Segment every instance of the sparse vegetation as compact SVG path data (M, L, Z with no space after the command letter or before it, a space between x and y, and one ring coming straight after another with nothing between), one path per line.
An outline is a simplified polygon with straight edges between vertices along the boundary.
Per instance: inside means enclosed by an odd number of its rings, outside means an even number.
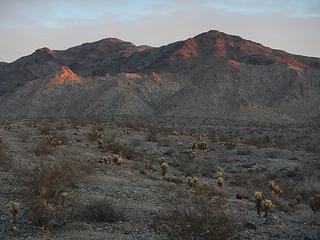
M309 199L309 205L313 212L319 212L320 210L320 193L319 193L317 194L316 194L312 197Z
M1 137L0 138L0 165L2 165L7 164L8 160L8 147L7 145Z
M89 222L104 222L113 223L122 219L122 214L116 211L112 203L109 199L105 198L101 199L98 199L92 200L80 210L80 219Z
M36 226L47 228L54 226L63 225L69 221L72 216L73 211L71 206L66 206L66 194L83 173L78 163L74 164L70 161L58 161L54 163L41 164L41 165L30 172L26 172L23 176L24 188L25 189L24 200L28 215L32 223Z
M91 132L88 133L88 139L92 142L94 142L98 140L98 139L102 139L105 135L104 134L104 128L99 126L97 127L92 128Z
M12 223L15 224L17 223L17 216L20 211L21 205L21 203L17 201L11 201L8 203L8 207L12 218Z
M224 195L213 187L206 184L196 185L193 191L186 191L180 190L174 201L172 201L172 212L167 215L158 215L153 218L152 226L155 231L166 235L171 239L227 239L237 234L237 232L240 228L240 222L238 222L232 217L232 213L226 208Z

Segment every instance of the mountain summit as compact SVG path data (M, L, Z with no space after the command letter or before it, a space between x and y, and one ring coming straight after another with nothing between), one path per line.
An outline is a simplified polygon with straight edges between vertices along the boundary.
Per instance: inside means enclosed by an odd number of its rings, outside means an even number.
M215 118L277 122L281 121L290 122L319 121L320 91L320 59L295 55L266 47L258 43L217 31L210 31L188 39L157 48L146 46L136 46L132 43L113 38L109 38L63 50L40 49L29 55L9 64L0 63L0 115L14 118L55 116L68 117L113 116L124 115L131 117L142 116L161 118L185 117L211 119ZM41 92L41 86L47 84L60 87L53 91ZM87 87L77 88L79 84ZM44 109L43 102L47 104Z

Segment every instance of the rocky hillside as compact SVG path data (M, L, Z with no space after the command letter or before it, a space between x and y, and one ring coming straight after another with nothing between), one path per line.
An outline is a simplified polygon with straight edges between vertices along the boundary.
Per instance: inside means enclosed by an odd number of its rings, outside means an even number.
M35 51L32 55L21 58L12 63L0 63L0 115L4 118L58 117L68 117L117 116L122 115L140 117L160 118L164 117L216 118L273 122L320 122L320 59L294 55L278 50L274 50L257 43L216 31L210 31L188 39L157 48L146 46L139 46L113 38L91 43L86 43L63 51L44 48Z

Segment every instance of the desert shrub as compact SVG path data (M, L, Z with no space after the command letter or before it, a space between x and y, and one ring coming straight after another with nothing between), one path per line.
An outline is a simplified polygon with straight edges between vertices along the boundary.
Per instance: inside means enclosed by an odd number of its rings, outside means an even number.
M31 135L32 137L32 132L30 130L26 129L21 129L19 132L18 136L21 140L22 142L26 142L30 137Z
M0 138L0 165L6 165L8 162L8 147L7 145L1 137Z
M43 139L35 146L35 148L33 150L35 155L38 156L48 155L52 153L53 151L53 147L49 144L48 144L47 140Z
M319 212L320 210L320 193L316 194L309 199L309 205L313 212Z
M87 137L88 135L88 139L92 142L98 141L97 140L102 138L104 134L103 131L104 133L104 128L99 126L97 127L92 128L92 130L88 133Z
M146 141L154 142L158 142L159 140L158 132L157 130L153 128L149 128L147 133L146 136Z
M140 145L142 144L140 139L135 138L130 140L130 145L135 148L142 146Z
M290 145L287 141L283 140L275 140L274 143L274 147L281 149L288 149Z
M176 160L177 158L177 163L180 170L185 173L186 176L193 176L197 175L200 170L200 168L201 164L199 160L196 156L191 155L187 152L182 152L180 153L175 155Z
M212 178L214 177L214 173L213 169L214 167L214 163L209 159L204 158L201 162L200 166L199 171L201 174L201 175L205 177Z
M40 135L49 135L52 131L52 129L48 126L44 126L40 128Z
M124 145L121 151L123 156L128 159L131 160L139 160L141 158L141 154L135 150L135 149L128 145Z
M300 195L302 197L302 201L305 202L306 202L313 196L318 193L320 193L320 182L311 177L306 177L302 185L296 187L296 195Z
M272 142L269 136L265 136L263 137L253 137L245 140L244 142L245 144L259 147L259 148L270 147L272 146Z
M309 144L304 146L304 150L311 153L320 153L320 145L318 144L319 145L313 144Z
M219 137L219 135L215 132L217 131L215 131L211 129L210 129L208 133L208 139L213 142L214 142L218 141Z
M228 239L236 235L239 228L231 213L227 208L224 194L223 194L212 186L201 184L188 191L184 189L180 189L175 197L171 202L170 211L161 215L157 215L152 219L151 227L158 233L166 235L171 239Z
M252 152L248 149L240 149L237 151L237 155L250 155L251 153Z
M124 149L124 145L118 141L115 137L111 137L107 138L107 137L103 139L103 144L102 142L103 149L110 151L115 154L121 154L123 149Z
M158 142L159 146L168 147L170 147L172 144L170 140L171 139L169 139L166 137L162 137L160 138L159 138Z
M80 160L78 161L63 160L52 163L46 163L42 162L40 165L33 169L28 171L26 170L20 177L20 182L22 183L23 189L24 206L26 206L26 213L33 225L46 228L63 225L67 223L73 218L74 208L69 193L76 182L83 177L88 170L88 166L83 166L87 162Z
M281 157L280 156L280 152L275 150L271 150L273 151L269 151L265 153L266 157L267 158L271 158L272 159Z
M225 145L228 150L232 150L236 147L236 143L232 141L228 141L224 143L226 144Z
M61 193L67 192L74 183L76 179L75 170L70 161L57 161L59 162L44 164L43 162L41 165L29 172L25 173L24 179L25 193L25 206L27 206L27 213L32 223L36 226L47 228L56 225L61 225L66 223L70 215L69 209L65 207L64 202L65 196Z
M112 203L108 199L104 198L103 199L93 200L88 204L84 206L80 212L80 219L84 221L93 222L107 222L112 223L118 221L122 219L121 213L117 212L114 207Z

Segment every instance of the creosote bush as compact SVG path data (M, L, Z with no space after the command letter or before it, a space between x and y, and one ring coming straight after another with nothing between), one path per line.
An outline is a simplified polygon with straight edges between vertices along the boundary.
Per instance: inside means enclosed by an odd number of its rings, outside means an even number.
M94 200L93 200L88 204L82 207L81 211L80 212L80 219L84 221L91 222L107 222L112 223L118 221L122 219L122 214L116 211L111 201L105 198L102 199Z
M24 205L26 208L28 216L33 225L47 229L53 226L60 226L66 224L73 216L73 208L69 203L69 196L68 192L71 191L72 186L86 173L89 173L88 169L87 162L79 160L78 161L64 160L62 161L57 161L53 163L42 163L37 167L30 171L24 173L21 177L21 181L24 186L23 197L24 195Z
M224 194L213 186L206 184L198 184L187 192L185 188L177 190L177 195L169 202L172 204L170 212L162 215L158 215L153 218L151 226L157 233L161 233L167 235L169 239L217 239L221 240L230 238L236 235L238 230L240 229L240 222L236 222L234 217L226 206L226 200Z
M121 154L123 149L124 149L124 145L118 141L115 137L110 137L112 138L104 138L102 142L102 148L115 154Z
M159 141L159 137L158 135L159 131L158 131L154 128L149 128L146 136L146 140L152 142L157 142Z

